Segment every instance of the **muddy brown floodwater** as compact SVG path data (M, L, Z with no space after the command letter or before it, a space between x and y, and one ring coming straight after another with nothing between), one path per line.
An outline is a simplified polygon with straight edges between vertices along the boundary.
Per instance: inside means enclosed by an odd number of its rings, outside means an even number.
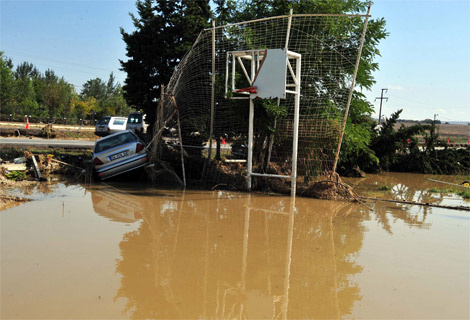
M1 318L82 319L175 319L269 318L312 319L363 318L469 318L470 284L470 214L464 211L380 202L367 206L348 202L283 197L220 191L177 191L118 184L77 185L60 182L27 191L35 200L0 212L1 230ZM425 176L389 175L349 181L362 192L376 192L378 185L390 184L388 195L419 199L430 187ZM435 201L468 202L451 196L443 197Z

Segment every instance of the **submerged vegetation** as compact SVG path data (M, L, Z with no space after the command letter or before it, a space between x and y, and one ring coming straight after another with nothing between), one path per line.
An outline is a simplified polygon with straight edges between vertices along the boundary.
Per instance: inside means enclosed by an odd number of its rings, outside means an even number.
M449 193L453 193L458 195L465 199L470 199L470 190L461 190L449 189L445 189L431 188L430 190L429 188L429 192L434 193L443 193L445 194Z
M386 191L390 190L390 187L386 186L382 186L377 189L380 191Z

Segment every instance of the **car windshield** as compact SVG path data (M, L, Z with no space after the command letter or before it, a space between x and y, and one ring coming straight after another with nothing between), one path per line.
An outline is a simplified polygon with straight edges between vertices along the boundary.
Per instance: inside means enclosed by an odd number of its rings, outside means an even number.
M125 124L126 120L124 119L114 119L113 124L116 125L121 125Z
M138 124L142 123L142 114L133 114L129 115L128 119L128 123L133 124Z
M110 120L110 117L103 117L105 118L101 118L98 122L97 124L101 125L108 124Z
M126 132L121 134L109 137L110 138L103 139L96 142L95 150L95 154L115 147L121 145L128 143L134 142L138 139L130 132Z

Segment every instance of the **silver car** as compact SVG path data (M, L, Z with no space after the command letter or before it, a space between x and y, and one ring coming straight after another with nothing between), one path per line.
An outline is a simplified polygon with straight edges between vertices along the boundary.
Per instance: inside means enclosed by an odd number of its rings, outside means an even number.
M99 136L106 136L106 135L121 131L126 130L127 118L123 117L107 116L105 116L98 121L95 128L95 134Z
M144 142L133 132L129 130L125 130L97 140L94 147L93 158L93 163L96 177L101 180L107 179L123 173L143 167L147 165L149 161Z

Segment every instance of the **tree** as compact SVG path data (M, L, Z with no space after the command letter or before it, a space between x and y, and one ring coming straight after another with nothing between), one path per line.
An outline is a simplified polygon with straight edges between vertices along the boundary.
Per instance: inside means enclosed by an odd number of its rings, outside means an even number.
M357 0L311 1L264 0L260 1L248 0L218 0L216 4L216 12L222 21L231 22L246 21L271 16L283 15L288 14L291 8L295 14L309 13L344 14L349 13L356 14L365 12L369 2ZM371 135L370 129L372 106L360 91L354 91L341 152L339 168L350 167L354 164L361 163L369 166L377 163L377 158L369 147ZM340 110L337 106L342 105L330 97L343 97L348 95L350 79L354 71L350 64L338 66L335 62L335 56L328 47L318 43L311 47L317 57L321 57L313 62L311 68L319 71L311 72L305 82L312 84L310 94L322 98L326 105L331 104L337 111L338 120L342 119L345 109ZM370 19L367 31L356 80L357 86L361 89L370 89L375 82L373 73L379 69L375 59L379 54L378 45L388 34L385 29L385 19ZM320 34L319 38L323 37L322 33L329 39L333 36L339 39L350 39L349 42L341 41L335 44L354 62L359 44L355 39L360 39L363 29L363 19L345 19L343 20L330 20L315 30ZM255 109L257 122L264 122L264 126L257 125L260 137L254 140L262 143L266 140L262 137L268 135L277 117L269 113L268 103ZM331 73L331 65L340 68ZM305 112L323 112L318 110ZM273 110L279 113L283 110Z
M96 78L94 79L88 80L83 86L81 93L81 98L84 99L95 98L93 99L100 100L106 98L106 94L107 88L105 81L104 83L100 78Z
M402 108L392 114L391 116L384 121L378 131L373 131L370 147L375 153L379 161L379 165L378 169L387 170L397 165L400 155L408 154L409 153L416 154L417 150L419 152L415 135L422 134L428 127L417 124L407 127L402 124L398 130L395 129L395 125L402 111Z
M122 88L120 84L116 82L112 72L106 82L101 79L97 78L89 80L84 84L80 96L83 101L90 101L90 99L94 99L97 103L93 103L93 109L90 110L99 117L106 115L127 115L131 109L124 100Z
M33 114L37 111L38 107L36 100L36 96L32 79L40 77L40 72L30 63L24 62L17 66L14 76L15 76L14 93L16 105L15 109L17 114Z
M81 99L76 102L75 105L75 111L78 117L82 119L86 119L87 115L91 114L91 112L98 109L99 105L97 101L94 97L90 97L85 100Z
M1 50L0 53L0 110L4 113L8 112L12 112L11 108L10 108L13 101L13 89L14 83L13 70L13 65L12 60L5 56Z
M43 100L48 114L52 119L57 118L66 118L70 119L74 110L73 97L75 93L74 87L70 84L66 82L64 78L60 78L55 74L53 70L48 69L45 73L44 80Z
M41 74L39 70L31 63L25 62L23 62L17 66L15 73L15 78L18 79L30 78L31 79L40 78Z
M156 119L155 111L160 95L160 85L168 82L175 68L183 56L191 47L201 30L208 26L208 21L211 15L209 1L183 0L174 1L156 0L137 0L137 7L138 16L131 15L136 30L129 34L121 27L121 33L126 46L128 61L121 61L122 68L127 74L124 87L124 95L128 104L142 109L147 115L147 121L152 124Z

